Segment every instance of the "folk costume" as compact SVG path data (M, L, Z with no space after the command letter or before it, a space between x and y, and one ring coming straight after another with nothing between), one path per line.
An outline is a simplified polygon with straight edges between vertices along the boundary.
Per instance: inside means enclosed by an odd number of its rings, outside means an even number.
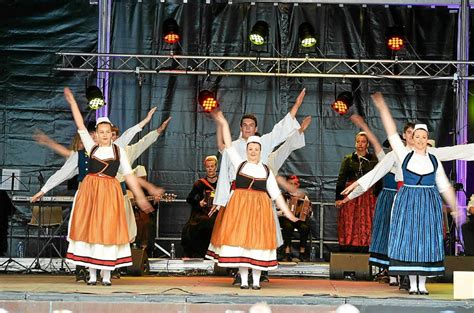
M79 130L78 132L90 156L88 173L84 179L76 195L70 220L68 237L69 245L67 255L67 259L76 264L96 269L112 270L119 267L128 266L132 264L128 230L126 219L123 194L120 184L115 178L119 169L125 175L129 175L132 171L125 152L122 148L114 144L110 146L96 146L87 131Z

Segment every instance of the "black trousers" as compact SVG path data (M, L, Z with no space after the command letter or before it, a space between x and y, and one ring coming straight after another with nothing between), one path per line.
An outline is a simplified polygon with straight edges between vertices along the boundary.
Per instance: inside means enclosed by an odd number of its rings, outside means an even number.
M285 247L291 246L291 242L293 235L294 229L298 230L300 237L300 241L299 248L306 247L308 239L310 229L309 224L309 220L305 221L301 221L293 222L285 217L280 217L279 219L282 230L282 234Z
M468 220L465 224L463 224L461 228L464 241L464 247L465 255L468 256L474 256L474 216L470 216L469 215Z

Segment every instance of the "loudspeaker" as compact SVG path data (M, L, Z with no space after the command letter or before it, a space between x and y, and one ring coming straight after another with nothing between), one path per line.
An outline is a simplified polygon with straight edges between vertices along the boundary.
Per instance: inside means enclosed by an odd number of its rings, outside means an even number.
M453 271L474 271L474 256L445 256L445 275L441 279L441 281L449 282L453 282Z
M132 262L133 264L127 268L127 273L132 276L141 276L144 274L149 274L149 264L147 254L145 250L140 248L132 248L131 250L132 258Z
M368 258L369 260L369 254L343 253L331 253L330 262L330 279L342 279L347 278L361 280L372 280Z

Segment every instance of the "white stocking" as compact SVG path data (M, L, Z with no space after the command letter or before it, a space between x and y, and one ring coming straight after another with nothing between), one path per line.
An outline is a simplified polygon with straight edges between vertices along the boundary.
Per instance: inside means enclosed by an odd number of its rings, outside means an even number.
M246 267L239 267L239 271L241 278L241 286L248 286L248 268Z
M97 269L95 268L91 268L90 266L89 271L89 276L90 274L89 282L96 282L97 280Z
M102 280L103 282L107 282L110 283L111 281L111 270L103 270L103 275Z
M254 268L252 270L253 286L259 286L260 278L261 274L261 270L258 270Z
M410 285L410 291L418 291L417 280L417 276L415 275L409 275Z
M418 275L419 279L418 285L419 291L423 291L425 292L427 291L426 286L426 276L419 276Z
M392 284L397 283L397 277L395 276L389 276L389 283Z

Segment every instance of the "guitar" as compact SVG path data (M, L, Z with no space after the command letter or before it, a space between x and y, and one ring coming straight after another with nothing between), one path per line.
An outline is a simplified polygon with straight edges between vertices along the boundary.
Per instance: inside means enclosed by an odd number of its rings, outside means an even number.
M147 196L144 198L148 201L157 201L161 202L162 201L166 202L170 202L174 201L177 197L177 195L172 193L164 193L162 196L157 199L155 196ZM130 190L127 190L127 194L133 207L137 206L136 205L136 201L133 194Z

